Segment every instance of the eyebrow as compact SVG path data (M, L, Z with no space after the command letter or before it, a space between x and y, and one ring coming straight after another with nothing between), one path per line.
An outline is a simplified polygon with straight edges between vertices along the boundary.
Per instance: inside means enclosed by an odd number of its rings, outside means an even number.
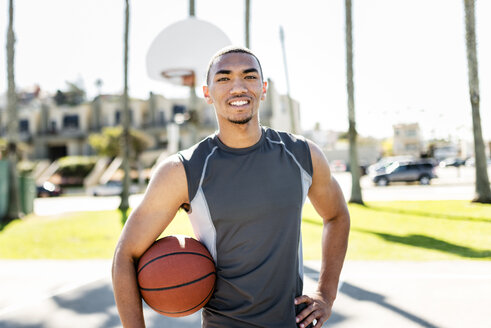
M229 70L220 70L216 72L215 75L222 74L231 74L231 71Z
M243 74L252 73L254 72L259 74L258 70L255 68L249 68L251 69L247 69L243 71Z
M245 70L241 73L246 74L254 72L259 74L258 70L255 68L250 68ZM220 70L216 72L215 75L222 74L231 74L231 70Z

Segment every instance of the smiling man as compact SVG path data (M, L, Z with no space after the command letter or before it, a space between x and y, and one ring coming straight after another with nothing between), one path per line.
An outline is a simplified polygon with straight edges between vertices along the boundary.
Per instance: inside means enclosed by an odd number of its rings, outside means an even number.
M263 79L261 66L256 56L246 48L232 47L221 50L210 61L204 95L207 102L215 107L219 130L191 148L170 157L160 165L152 179L141 203L132 213L124 228L114 256L113 269L113 283L117 306L124 327L144 327L141 300L136 283L135 262L170 223L180 207L186 208L196 236L208 249L214 258L217 269L216 291L202 312L202 327L218 328L265 327L269 328L320 327L330 316L346 251L349 228L349 216L344 198L337 183L331 175L327 161L319 147L302 137L260 126L258 113L261 101L266 97L267 84ZM322 263L317 293L303 296L303 269L301 233L300 229L302 208L307 196L323 220Z

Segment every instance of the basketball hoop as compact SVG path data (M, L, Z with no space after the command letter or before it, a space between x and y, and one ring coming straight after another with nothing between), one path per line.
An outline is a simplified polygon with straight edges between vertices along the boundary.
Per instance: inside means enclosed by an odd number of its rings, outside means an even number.
M149 48L146 59L147 73L151 79L169 82L177 85L193 87L204 82L207 68L209 60L217 51L226 46L231 45L231 41L224 32L214 25L208 22L192 17L191 17L175 23L167 27L157 35Z
M168 79L171 83L190 87L194 87L195 85L195 75L193 70L189 69L170 69L162 72L161 74L164 78Z

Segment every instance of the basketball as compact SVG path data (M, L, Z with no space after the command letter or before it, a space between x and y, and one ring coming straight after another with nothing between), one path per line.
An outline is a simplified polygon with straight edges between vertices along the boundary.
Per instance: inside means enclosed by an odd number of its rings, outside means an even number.
M137 276L140 292L145 302L155 311L166 316L177 317L189 315L201 309L209 300L214 290L216 275L214 260L206 248L198 241L190 237L182 236L168 236L154 242L150 248L142 255L138 263Z

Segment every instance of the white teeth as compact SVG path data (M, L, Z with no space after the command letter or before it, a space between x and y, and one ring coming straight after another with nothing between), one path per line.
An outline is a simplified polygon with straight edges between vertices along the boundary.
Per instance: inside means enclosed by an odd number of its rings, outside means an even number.
M234 106L240 106L244 105L248 103L247 101L236 101L229 103Z

